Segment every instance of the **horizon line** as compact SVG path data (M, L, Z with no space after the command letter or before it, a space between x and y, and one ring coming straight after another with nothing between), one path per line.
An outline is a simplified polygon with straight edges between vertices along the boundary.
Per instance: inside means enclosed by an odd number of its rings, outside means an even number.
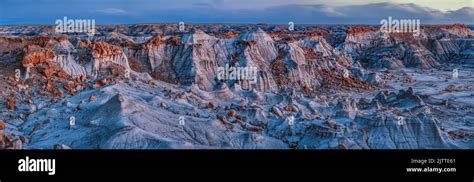
M285 25L289 25L286 23L219 23L221 22L215 23L200 23L188 22L184 22L185 24L192 25L211 25L215 24L222 25ZM152 22L148 23L123 23L99 24L95 24L95 26L109 26L130 25L160 25L173 24L177 24L180 22L156 22L150 23ZM294 22L295 27L296 26L307 25L355 25L376 26L380 26L381 24L356 23L299 23L299 24ZM56 26L56 24L1 24L0 22L0 26ZM474 26L474 24L469 24L457 22L452 22L454 23L428 23L420 24L420 26L433 25L453 25L458 24L470 26Z

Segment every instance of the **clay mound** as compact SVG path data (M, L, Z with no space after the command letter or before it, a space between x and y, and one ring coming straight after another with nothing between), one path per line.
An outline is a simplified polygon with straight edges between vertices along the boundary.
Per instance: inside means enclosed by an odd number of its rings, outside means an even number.
M425 105L424 101L422 100L420 96L413 94L413 90L410 86L406 91L404 90L400 90L397 95L397 93L391 92L390 93L384 92L379 92L371 102L373 106L377 106L375 105L380 104L383 106L400 107L411 108Z
M402 125L398 124L398 117L387 113L381 113L362 117L357 116L354 122L362 124L362 127L370 128L366 131L363 131L364 141L366 141L369 148L374 149L442 149L455 147L451 142L440 130L436 120L430 117L419 117L413 116L404 118L404 124Z

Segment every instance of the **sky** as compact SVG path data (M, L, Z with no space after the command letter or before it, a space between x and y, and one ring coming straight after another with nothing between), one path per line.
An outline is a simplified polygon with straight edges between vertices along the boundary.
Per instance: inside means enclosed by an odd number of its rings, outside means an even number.
M286 24L290 21L303 24L379 24L381 20L390 17L400 19L420 19L422 24L457 23L474 24L474 0L347 0L331 0L327 1L317 0L0 0L0 25L25 24L54 24L57 19L61 19L65 16L72 19L94 19L97 24L123 24L177 22L210 23L263 23Z

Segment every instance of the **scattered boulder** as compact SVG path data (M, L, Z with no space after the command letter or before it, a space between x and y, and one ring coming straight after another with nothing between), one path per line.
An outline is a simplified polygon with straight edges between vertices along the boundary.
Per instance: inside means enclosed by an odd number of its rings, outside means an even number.
M15 96L11 96L7 98L6 107L6 108L10 110L14 110L17 109L16 101L16 97Z
M169 106L165 103L163 101L160 105L162 108L167 109L168 107Z
M228 116L232 118L236 115L236 111L235 110L231 110L228 112Z
M275 115L279 117L283 117L283 113L281 111L277 106L273 106L271 110Z
M55 144L53 147L53 149L58 150L68 150L72 149L72 148L66 145L62 144Z
M0 131L3 130L7 129L6 128L6 123L2 120L0 120Z
M29 142L28 138L27 138L24 136L19 136L20 141L23 143L28 144Z
M10 149L19 150L23 148L23 144L21 140L18 139L14 141L11 143L11 145Z
M89 97L89 102L91 102L91 103L96 101L97 100L96 96L93 95Z

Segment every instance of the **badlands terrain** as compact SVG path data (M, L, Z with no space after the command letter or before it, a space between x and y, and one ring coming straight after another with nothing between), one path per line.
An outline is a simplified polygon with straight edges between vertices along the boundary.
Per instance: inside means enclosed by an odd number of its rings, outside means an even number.
M471 27L464 25L423 25L419 36L405 33L382 33L377 26L359 25L296 25L294 31L288 31L287 25L251 24L188 24L183 32L174 24L142 24L138 25L99 25L94 36L82 34L59 34L54 32L54 26L0 26L0 149L339 149L474 149L474 34ZM217 79L218 67L257 67L256 82L246 79Z

